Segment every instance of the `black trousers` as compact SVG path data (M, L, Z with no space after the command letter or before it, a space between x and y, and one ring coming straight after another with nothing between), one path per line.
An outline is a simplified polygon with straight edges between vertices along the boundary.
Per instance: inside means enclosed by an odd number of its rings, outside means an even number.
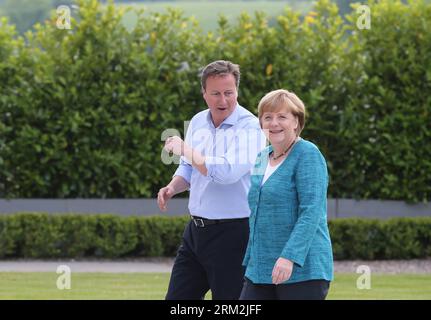
M238 300L242 289L245 270L242 263L248 241L249 229L248 218L201 227L196 226L193 221L189 222L185 229L181 245L178 250L171 276L166 300L192 300L203 299L206 293L211 290L213 299L220 300Z
M326 280L312 280L288 284L282 284L278 285L270 284L254 284L247 278L245 278L243 288L240 296L240 300L324 300L328 294L330 282Z

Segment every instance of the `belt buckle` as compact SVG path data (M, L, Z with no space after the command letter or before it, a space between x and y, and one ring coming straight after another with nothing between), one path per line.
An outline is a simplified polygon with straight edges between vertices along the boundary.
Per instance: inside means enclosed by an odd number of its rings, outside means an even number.
M193 221L196 227L205 227L205 225L203 219L197 218L199 219L195 219L194 217Z

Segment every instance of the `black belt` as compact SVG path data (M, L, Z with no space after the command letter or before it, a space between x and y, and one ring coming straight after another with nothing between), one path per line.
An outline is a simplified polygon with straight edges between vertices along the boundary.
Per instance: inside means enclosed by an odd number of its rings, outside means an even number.
M196 216L191 216L191 218L193 221L196 227L198 227L202 228L206 226L223 223L241 221L249 219L247 217L243 218L222 219L209 219Z

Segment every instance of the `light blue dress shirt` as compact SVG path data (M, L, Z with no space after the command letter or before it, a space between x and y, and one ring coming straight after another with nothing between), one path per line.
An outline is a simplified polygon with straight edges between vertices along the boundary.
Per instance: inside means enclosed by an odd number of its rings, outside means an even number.
M206 158L205 164L207 169L207 176L203 175L183 157L181 157L180 164L174 175L183 177L190 185L189 211L191 215L211 219L248 218L250 214L247 198L250 185L250 176L257 154L266 146L266 140L257 118L249 111L237 104L232 114L223 121L218 128L214 127L209 109L200 112L193 117L187 130L185 141L188 145L202 153Z

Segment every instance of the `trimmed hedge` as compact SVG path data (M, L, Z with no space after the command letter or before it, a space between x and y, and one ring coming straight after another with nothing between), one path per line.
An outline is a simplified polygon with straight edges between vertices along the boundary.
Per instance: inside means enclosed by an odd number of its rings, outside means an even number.
M163 144L161 134L165 129L174 128L183 134L184 121L206 107L200 92L199 68L216 59L229 59L241 65L242 73L239 102L254 113L260 98L271 89L286 88L295 91L304 101L310 114L302 136L319 145L327 160L331 178L328 194L332 198L390 199L417 202L431 200L431 61L431 5L430 1L373 0L367 1L371 11L371 30L360 30L355 26L359 15L354 11L344 20L339 14L336 5L327 0L318 0L313 11L304 17L287 9L272 25L264 14L258 12L254 17L244 14L231 24L221 16L218 29L204 35L197 22L174 10L146 15L137 11L137 26L130 32L121 21L125 13L112 4L102 5L97 0L78 0L79 9L72 11L72 30L56 29L56 17L21 37L5 19L0 19L0 198L130 198L155 197L159 189L169 181L176 167L162 164L160 155Z
M341 260L363 259L367 260L384 259L405 259L426 258L431 257L431 217L419 218L394 218L386 220L350 218L331 220L329 222L330 234L333 247L334 258Z
M0 258L81 258L88 257L105 258L174 256L180 243L184 227L190 218L186 216L180 217L121 217L113 215L51 215L39 213L23 213L0 216ZM330 220L329 225L335 260L352 259L407 259L431 257L431 218L425 218L396 218L388 220L360 219L344 219Z
M33 213L16 214L0 216L0 258L67 258L90 257L104 258L131 257L143 257L174 256L181 238L183 229L188 217L173 218L163 217L121 217L113 215L53 215Z

